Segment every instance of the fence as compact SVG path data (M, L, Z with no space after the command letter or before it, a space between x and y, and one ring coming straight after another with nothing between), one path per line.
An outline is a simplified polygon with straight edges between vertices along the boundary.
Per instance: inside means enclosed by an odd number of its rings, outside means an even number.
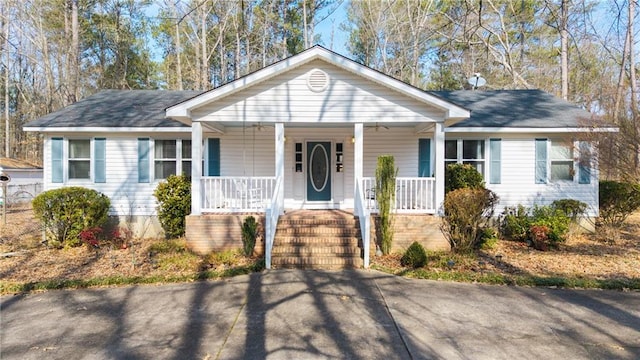
M29 202L35 197L43 191L43 183L14 184L8 183L6 189L7 187L6 201L8 206ZM3 192L3 188L4 187L0 186L0 204L2 204L5 199Z

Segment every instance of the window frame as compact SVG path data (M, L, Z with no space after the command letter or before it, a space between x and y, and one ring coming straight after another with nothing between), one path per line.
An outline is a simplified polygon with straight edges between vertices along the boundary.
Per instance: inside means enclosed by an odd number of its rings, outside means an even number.
M536 141L545 140L547 153L546 164L546 177L543 182L536 182L536 184L548 185L551 184L565 184L588 185L592 184L593 180L594 165L593 160L593 147L590 141L572 140L569 141L556 138L537 138ZM570 162L571 162L571 168L569 171L572 179L552 179L552 167L553 163ZM571 158L564 158L563 159L555 158L554 160L552 152L553 144L564 144L570 151ZM585 146L585 151L589 151L588 158L584 158L583 152L580 146ZM581 171L587 171L588 173L584 179L581 176ZM535 162L540 161L536 154ZM586 145L582 145L584 142Z
M64 162L66 169L64 169L65 176L69 182L76 182L93 181L93 175L92 167L94 163L94 149L93 151L94 138L75 137L71 138L67 138L66 141ZM78 141L88 142L89 158L81 157L71 157L71 148L72 142L80 142ZM77 163L84 162L88 162L88 172L87 177L71 177L71 167L72 162Z
M444 161L446 166L451 163L462 164L473 162L477 163L480 162L482 163L482 170L481 174L486 182L488 173L489 157L487 151L489 139L469 138L456 138L454 139L445 139L445 149L444 153L445 157ZM464 143L466 141L479 141L482 145L482 152L483 158L479 159L469 159L463 157ZM446 142L456 141L456 159L446 157Z
M576 182L576 172L575 145L572 141L570 144L565 144L561 141L555 140L557 141L549 140L548 145L548 183L552 184L557 183L565 183ZM554 179L554 175L553 171L554 163L559 165L567 163L571 164L570 165L569 172L571 179L560 178ZM554 158L554 143L556 147L561 146L565 149L569 151L569 158Z
M175 172L168 175L180 175L183 171L183 161L188 161L192 163L192 154L188 154L187 158L183 157L183 142L186 141L191 142L191 139L175 138L162 137L154 138L149 138L150 145L149 153L150 157L149 162L151 182L155 182L156 183L160 181L166 180L166 177L159 177L156 171L156 162L159 161L168 162L170 161L175 163ZM175 158L156 158L156 141L171 141L175 142L176 152ZM189 178L191 178L191 172L185 175Z

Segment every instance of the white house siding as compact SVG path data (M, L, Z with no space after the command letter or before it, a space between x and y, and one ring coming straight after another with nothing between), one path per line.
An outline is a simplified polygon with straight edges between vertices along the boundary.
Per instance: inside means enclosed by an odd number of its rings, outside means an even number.
M51 137L61 137L68 139L69 134L46 135L44 143L45 148L43 161L44 167L44 189L48 190L68 186L79 186L96 190L108 196L111 201L110 215L129 216L150 216L156 214L156 201L153 193L160 180L153 180L149 183L138 183L138 138L145 137L153 139L190 139L190 134L176 134L160 133L156 136L146 133L137 133L120 134L116 133L98 134L90 134L86 136L76 133L71 136L76 139L99 138L106 138L106 183L95 183L91 180L67 180L67 168L65 163L64 171L65 181L61 183L52 183L51 149ZM66 159L67 146L65 143L64 151Z
M470 134L461 135L449 133L446 140L455 139L484 139L497 138L501 139L501 184L489 184L489 162L486 163L485 170L486 186L500 196L500 201L497 208L497 213L501 213L505 207L514 207L520 204L530 207L536 205L550 205L554 200L563 199L576 199L589 205L588 216L595 217L598 213L598 194L597 169L592 175L592 180L590 184L579 184L576 176L573 182L561 182L542 184L535 184L535 138L546 138L552 141L571 141L572 135L528 134L524 135L504 134L484 134L474 136ZM486 144L485 152L489 161L488 143Z
M320 60L316 60L254 85L240 92L233 94L192 111L193 120L222 122L235 121L260 122L340 123L373 122L398 122L409 121L426 122L440 120L445 116L444 111L427 105L412 98ZM307 85L308 72L316 68L325 71L330 77L329 87L321 92L313 92Z
M205 133L204 138L220 138L220 172L222 176L274 176L275 172L275 141L274 128L271 126L265 126L261 129L247 125L244 129L236 127L227 127L224 134L209 133Z
M394 155L395 166L398 168L398 177L414 177L418 176L418 138L427 138L432 139L432 133L427 133L417 134L413 127L393 128L380 128L376 131L375 127L365 127L364 136L363 176L368 177L374 177L377 164L377 158L381 155ZM433 158L432 160L432 170L433 168ZM432 149L431 154L435 152Z

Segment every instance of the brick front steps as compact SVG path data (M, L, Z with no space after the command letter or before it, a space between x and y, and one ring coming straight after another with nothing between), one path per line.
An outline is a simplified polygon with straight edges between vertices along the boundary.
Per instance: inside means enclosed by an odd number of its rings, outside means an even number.
M335 210L306 210L302 211L292 211L280 217L272 252L272 267L277 268L327 269L344 269L359 268L363 266L360 231L358 222L350 212Z

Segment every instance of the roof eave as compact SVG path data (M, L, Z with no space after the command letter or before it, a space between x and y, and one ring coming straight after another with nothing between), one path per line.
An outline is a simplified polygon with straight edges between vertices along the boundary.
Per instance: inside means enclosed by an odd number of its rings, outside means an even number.
M619 132L618 127L451 127L445 129L445 132L450 133L595 133L593 132L602 133L608 133Z
M68 132L81 133L96 133L121 132L132 133L155 132L175 133L176 132L182 133L183 132L191 132L191 127L24 127L22 131L31 132L56 133L64 133Z

